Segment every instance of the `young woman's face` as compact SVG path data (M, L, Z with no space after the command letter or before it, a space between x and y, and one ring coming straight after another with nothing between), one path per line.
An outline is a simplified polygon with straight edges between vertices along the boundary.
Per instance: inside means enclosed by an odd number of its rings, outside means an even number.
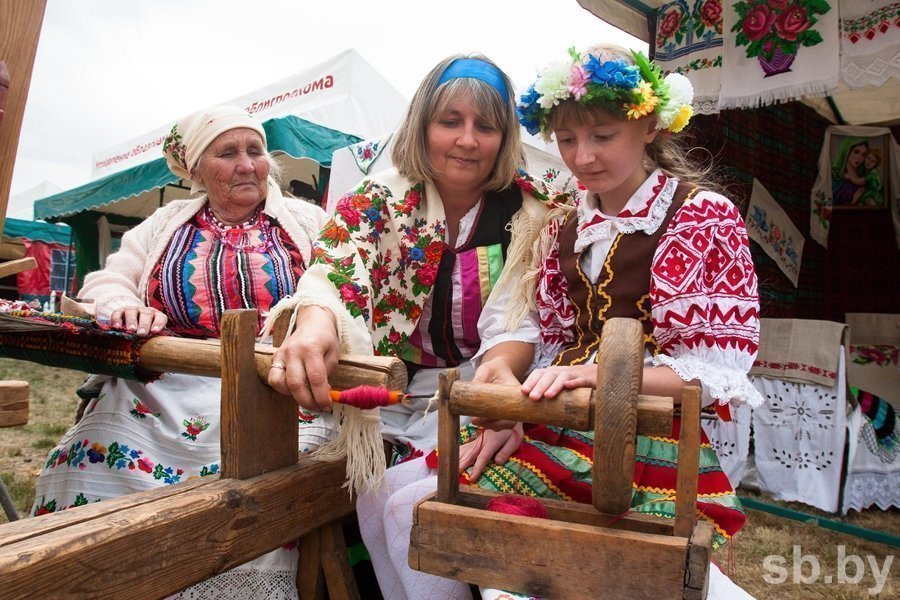
M267 197L267 179L270 168L261 136L254 130L242 128L227 131L216 138L203 153L197 168L197 178L206 188L210 204L214 212L222 219L230 215L244 215Z
M435 173L435 183L439 186L450 187L463 192L479 190L490 177L495 165L503 139L502 132L476 111L472 104L461 98L452 102L428 124L426 135L426 154Z
M851 168L859 168L864 162L868 153L868 149L867 146L861 144L852 148L847 159L847 165Z
M625 203L647 178L642 164L645 146L656 138L657 132L652 119L622 120L609 116L598 115L590 122L584 125L561 123L554 132L561 156L570 170L590 192L617 202L624 198Z

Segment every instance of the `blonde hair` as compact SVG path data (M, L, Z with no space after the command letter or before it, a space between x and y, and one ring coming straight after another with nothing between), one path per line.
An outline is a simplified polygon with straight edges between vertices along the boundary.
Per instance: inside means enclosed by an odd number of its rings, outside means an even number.
M428 125L455 100L462 98L471 103L482 117L502 132L502 142L491 175L484 185L486 190L501 190L512 184L517 171L523 165L525 160L515 108L514 87L509 77L492 62L481 54L475 53L466 55L460 54L445 58L426 75L414 95L403 121L394 136L391 158L400 174L414 182L421 182L434 179L435 171L427 157L426 138ZM508 90L508 98L505 102L496 88L480 80L468 78L457 78L438 85L441 75L454 61L465 58L478 59L498 69Z
M659 131L654 140L645 146L644 159L644 166L648 171L658 168L668 175L678 178L682 182L695 185L711 191L721 192L723 186L718 175L714 173L711 154L707 149L696 147L688 147L682 136L664 131ZM603 120L613 120L626 121L626 112L609 110L600 105L583 104L573 99L567 99L553 108L549 120L552 130L558 130L566 125L589 126ZM589 48L588 53L600 57L603 61L621 60L630 65L635 64L632 54L627 49L614 45L599 45ZM701 159L692 156L699 152L707 155ZM655 119L654 114L643 118Z

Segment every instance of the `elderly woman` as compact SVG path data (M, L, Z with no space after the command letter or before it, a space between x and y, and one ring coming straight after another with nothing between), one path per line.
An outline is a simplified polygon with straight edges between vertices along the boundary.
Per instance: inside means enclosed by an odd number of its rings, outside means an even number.
M167 327L180 334L218 337L222 313L230 308L257 308L264 314L279 300L294 293L298 279L310 263L311 242L326 219L323 210L309 203L283 196L271 174L275 165L267 151L265 131L259 122L237 107L217 107L191 115L176 124L162 146L172 172L192 182L196 197L167 204L123 237L120 251L110 256L104 269L88 275L79 297L93 300L96 318L143 336ZM42 514L215 473L219 467L220 379L166 373L160 380L146 385L119 379L94 376L79 393L92 395L83 417L52 451L37 483L34 514ZM202 594L239 598L296 598L296 553L281 550L190 589L195 598Z
M380 409L381 421L336 405L343 428L336 444L347 446L351 483L364 492L356 503L362 532L385 597L401 583L387 556L382 510L393 486L388 468L388 486L366 487L379 479L378 463L384 461L376 428L404 459L430 452L436 445L437 415L425 415L428 400L435 393L438 370L457 366L465 379L474 373L468 361L479 349L478 318L491 290L513 286L522 278L533 241L546 211L547 197L538 184L518 170L524 162L510 79L488 59L479 55L449 57L438 64L423 80L395 137L392 155L395 168L365 180L338 202L335 215L316 242L315 258L289 308L297 307L296 330L276 352L268 381L278 390L291 394L303 408L318 414L331 412L327 378L340 352L373 353L403 358L409 371L411 403ZM358 418L375 427L376 439L346 432ZM360 450L361 438L370 451L359 466L352 450ZM511 324L527 311L524 304L509 311ZM400 485L430 474L427 470L406 476ZM513 375L521 376L527 364ZM312 422L329 420L321 415Z

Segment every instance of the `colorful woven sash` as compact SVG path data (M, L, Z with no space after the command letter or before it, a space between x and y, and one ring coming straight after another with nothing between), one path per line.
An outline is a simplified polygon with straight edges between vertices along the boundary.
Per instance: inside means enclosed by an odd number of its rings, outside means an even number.
M0 356L33 362L48 366L72 369L91 373L125 378L146 383L158 379L162 373L149 370L141 366L140 349L148 339L125 331L111 329L89 318L77 317L55 313L42 313L30 310L8 312L0 314Z

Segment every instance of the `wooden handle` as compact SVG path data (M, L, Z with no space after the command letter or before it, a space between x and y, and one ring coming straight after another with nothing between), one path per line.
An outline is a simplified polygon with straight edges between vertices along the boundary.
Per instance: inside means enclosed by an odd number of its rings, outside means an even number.
M141 365L153 371L192 374L213 377L221 377L221 343L216 340L199 340L161 336L148 339L140 349ZM403 362L395 358L357 355L341 355L336 369L328 376L331 387L337 389L345 389L359 385L383 386L392 389L405 389L407 377ZM255 371L261 381L266 382L276 348L256 343L254 350Z
M587 430L593 428L596 393L591 388L582 388L563 391L556 398L534 401L520 392L520 386L479 383L458 381L453 386L449 403L450 413L457 415L479 416L484 418L547 424L578 430ZM637 431L644 435L670 435L673 419L673 399L668 397L637 395Z

